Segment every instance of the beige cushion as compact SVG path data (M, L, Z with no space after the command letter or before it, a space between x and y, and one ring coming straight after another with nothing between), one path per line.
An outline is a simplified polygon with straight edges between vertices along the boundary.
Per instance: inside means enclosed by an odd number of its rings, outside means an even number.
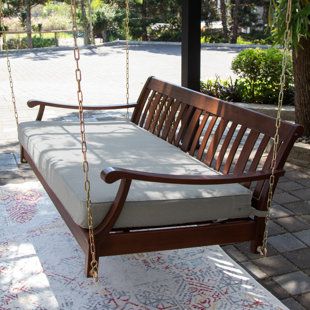
M100 172L106 167L112 166L159 173L199 175L213 175L217 173L182 151L128 121L116 119L87 124L88 160L90 164L91 199L94 217L94 225L97 226L103 219L115 197L120 182L106 184L100 177ZM191 185L178 185L133 181L125 206L115 226L116 228L168 225L179 224L221 219L246 217L250 215L251 192L239 184L203 186ZM78 123L56 122L26 122L19 125L19 141L31 157L41 174L65 207L75 222L82 227L87 227L87 214L85 206L85 196L83 184L82 159L80 143L79 127Z

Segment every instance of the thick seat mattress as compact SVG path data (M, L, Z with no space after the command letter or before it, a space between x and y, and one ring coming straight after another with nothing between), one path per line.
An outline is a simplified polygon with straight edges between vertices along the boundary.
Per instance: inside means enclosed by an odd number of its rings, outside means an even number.
M215 175L217 172L170 144L126 120L116 119L86 124L90 183L91 181L91 198L95 228L101 222L108 211L117 193L119 182L112 184L106 184L100 177L100 173L104 168L112 166L157 173L200 175ZM246 188L238 184L204 186L192 185L178 185L133 181L123 210L114 228L145 227L192 223L223 219L242 218L250 216L251 212L251 201L252 193ZM30 156L47 183L62 203L75 222L82 227L87 228L87 213L86 209L79 127L79 123L51 122L26 122L19 125L19 141Z

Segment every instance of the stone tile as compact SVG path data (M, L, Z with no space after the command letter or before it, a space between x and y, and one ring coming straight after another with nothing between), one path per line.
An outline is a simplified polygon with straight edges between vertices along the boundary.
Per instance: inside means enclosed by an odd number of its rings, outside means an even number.
M252 253L250 250L250 243L248 242L242 242L234 245L247 257L251 260L253 260L261 258L261 255L257 253ZM267 256L271 256L276 255L279 253L269 244L267 244Z
M300 295L302 296L297 297L298 302L307 309L310 309L310 292L308 293Z
M282 253L284 252L291 251L299 249L304 248L307 246L290 233L280 235L274 236L269 237L268 242L278 251Z
M270 278L266 278L268 279L262 279L260 282L264 287L279 299L281 299L288 298L290 295L286 290L282 288L279 284L272 279Z
M294 170L287 172L285 176L291 180L298 180L298 184L300 179L306 179L304 180L310 179L310 172L308 170L304 170L294 169Z
M284 204L285 207L293 212L297 215L303 215L310 214L310 201L298 201L296 202L295 202Z
M247 261L249 262L242 262L241 265L252 275L257 279L265 279L269 276L267 274L262 271L259 267L251 262Z
M276 194L274 195L273 199L276 203L281 204L293 202L301 200L300 199L286 192L282 192L284 193Z
M290 272L297 271L297 269L292 263L282 256L280 255L275 255L277 256L263 257L257 260L253 260L253 263L259 267L263 272L269 276L273 276L282 274Z
M305 189L301 189L294 191L292 191L291 194L303 200L310 200L310 188L303 188Z
M248 259L244 254L235 247L232 245L225 245L227 246L222 246L222 249L230 256L235 260L238 262L240 262L247 261Z
M306 230L304 230L294 233L293 235L299 239L310 247L310 229Z
M291 297L292 298L287 298L283 300L280 301L285 305L291 310L307 310L304 307L293 298Z
M310 215L301 215L300 217L301 219L309 224L310 224Z
M271 236L282 234L287 232L283 227L276 223L272 220L270 220L268 224L268 235Z
M299 216L290 216L292 217L279 218L275 220L277 224L279 224L283 227L288 231L291 232L295 232L308 229L310 228L310 225L306 220Z
M305 293L310 292L310 277L304 273L300 271L290 273L274 277L272 278L285 289L289 293L293 295L296 295Z
M299 179L298 182L304 186L306 187L310 187L310 178L308 179Z
M288 259L295 265L299 268L302 269L306 269L310 268L310 248L308 247L309 248L304 248L284 253L284 256Z
M273 204L270 210L270 215L272 219L284 217L290 216L294 214L293 212L286 208L282 206L277 204Z
M276 186L284 191L292 191L304 188L304 186L296 182L292 181L287 181L289 182L283 182L278 184L278 185Z

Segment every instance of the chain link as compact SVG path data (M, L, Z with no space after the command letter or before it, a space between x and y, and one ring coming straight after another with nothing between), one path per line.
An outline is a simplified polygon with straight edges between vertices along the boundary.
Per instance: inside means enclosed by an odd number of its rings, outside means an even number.
M19 122L17 107L13 81L11 65L10 61L9 54L8 46L5 39L5 35L3 32L3 46L5 50L6 59L7 67L9 78L9 82L11 93L11 100L13 107L14 111L14 115L17 128L18 128ZM4 30L3 23L3 4L2 0L0 0L0 24Z
M129 105L129 0L126 0L125 2L126 8L125 27L126 46L126 104ZM127 107L126 114L126 118L129 119L129 108Z
M74 57L76 64L75 74L77 85L77 97L79 108L80 131L81 139L81 146L83 161L82 165L83 169L84 177L84 188L86 195L87 218L88 220L89 244L89 248L91 256L90 268L90 273L93 278L97 283L98 279L98 262L96 256L95 240L94 235L93 218L91 206L90 191L89 168L89 164L87 158L87 146L85 130L84 112L83 105L83 94L81 86L82 76L81 70L79 65L80 55L80 51L77 42L77 15L76 17L77 5L76 0L71 0L71 10L72 20L73 26L72 26L74 41Z
M268 226L270 217L270 210L272 202L273 192L275 181L275 172L277 161L277 153L279 145L279 129L281 125L281 114L283 102L284 93L284 89L286 81L286 73L288 57L289 48L291 35L290 26L292 15L292 0L288 0L286 15L285 19L286 25L284 36L284 47L282 61L282 70L280 78L280 90L278 98L278 107L275 125L276 130L275 131L273 148L271 164L271 175L269 181L269 189L267 203L267 214L265 218L265 228L264 232L262 245L258 246L257 250L261 255L266 256L267 254L268 230Z

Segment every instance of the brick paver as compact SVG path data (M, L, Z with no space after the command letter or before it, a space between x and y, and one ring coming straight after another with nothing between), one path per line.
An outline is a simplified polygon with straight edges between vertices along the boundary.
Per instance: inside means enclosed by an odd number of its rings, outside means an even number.
M263 258L249 251L249 242L223 246L224 250L245 268L262 284L291 309L309 309L310 289L310 169L309 163L302 163L302 167L289 163L286 166L287 173L279 182L272 209L272 219L269 225L270 234L267 257ZM51 51L17 54L12 57L12 66L21 120L33 120L35 116L34 112L26 108L25 103L27 99L35 97L51 101L55 101L75 103L76 98L73 74L74 70L71 51ZM86 102L91 104L124 102L124 52L123 47L117 46L99 48L95 50L83 50L82 55L83 84ZM7 76L3 58L0 58L1 63L0 70L0 113L1 117L0 130L0 185L35 179L34 175L27 165L17 166L19 147L17 141L16 129L10 104ZM131 56L131 72L132 80L130 102L135 100L147 76L154 75L166 80L176 83L180 83L180 48L176 46L140 46L132 47ZM202 51L202 77L213 77L218 74L224 77L229 75L230 62L237 52L231 51L214 51ZM77 120L77 113L48 109L45 117L61 119L67 115ZM102 119L102 114L96 113L91 113L87 116L92 119Z

